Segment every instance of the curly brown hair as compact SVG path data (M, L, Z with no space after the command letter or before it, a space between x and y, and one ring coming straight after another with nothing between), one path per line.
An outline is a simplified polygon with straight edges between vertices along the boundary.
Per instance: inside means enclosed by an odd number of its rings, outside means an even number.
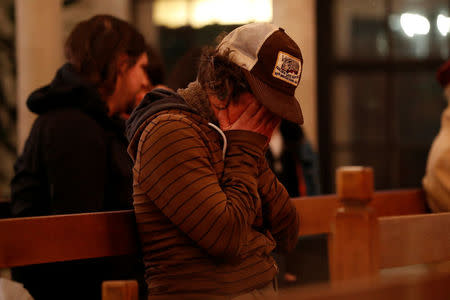
M228 100L237 101L240 95L246 92L251 92L250 88L248 84L242 69L228 58L230 57L231 50L219 54L216 48L210 47L203 48L198 70L197 78L203 89L210 93L216 95L219 100L224 101ZM225 104L228 105L229 101Z

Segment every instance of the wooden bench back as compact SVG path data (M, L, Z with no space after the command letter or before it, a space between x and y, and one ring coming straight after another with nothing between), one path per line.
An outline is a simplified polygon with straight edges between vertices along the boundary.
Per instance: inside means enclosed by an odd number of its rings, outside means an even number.
M123 255L137 253L138 247L135 225L135 218L132 210L122 211L78 214L22 218L0 219L0 268L7 268L35 264L93 258Z
M121 211L77 214L22 218L0 219L0 268L6 268L34 264L101 257L122 255L137 253L138 249L135 226L135 218L132 210ZM340 198L336 195L324 195L326 196L302 197L293 199L301 218L300 231L300 236L307 235L329 233ZM425 209L422 190L417 189L399 190L376 192L371 205L378 215L386 216L423 213Z
M331 226L335 217L336 211L340 205L340 197L336 194L334 195L308 196L304 197L294 198L292 200L300 216L300 236L316 234L327 234L331 231ZM373 193L373 198L369 205L376 212L377 216L391 216L400 215L421 214L427 212L427 207L425 201L424 191L416 187L411 189L403 189L379 191Z
M420 189L413 189L373 192L373 185L367 189L367 181L359 182L365 188L361 189L354 179L348 178L344 182L353 182L347 190L338 189L338 194L313 197L303 197L292 199L301 217L300 235L330 234L330 268L333 280L351 278L355 278L355 274L373 275L377 273L379 267L388 267L412 263L432 261L442 258L443 253L450 253L448 239L443 245L435 236L444 236L448 223L448 217L444 215L422 219L424 215L418 216L391 217L401 215L424 214L426 210L424 194ZM121 211L9 219L0 219L0 269L34 264L123 255L138 253L138 241L135 228L135 218L132 210ZM119 292L130 295L130 282L105 282L104 295ZM426 242L433 251L421 250L407 256L401 251L402 247L419 247ZM367 205L354 205L341 211L351 198L363 199ZM378 221L377 216L385 216Z
M435 213L429 214L378 218L379 242L379 254L380 268L388 268L419 264L431 263L450 260L450 213Z
M438 214L424 213L415 215L380 217L376 208L371 204L375 199L373 191L373 172L371 168L343 168L337 171L337 190L340 204L335 217L329 237L329 250L330 276L332 281L346 280L369 276L376 276L381 268L385 268L450 260L450 213L442 213ZM392 196L391 202L396 202L397 198Z

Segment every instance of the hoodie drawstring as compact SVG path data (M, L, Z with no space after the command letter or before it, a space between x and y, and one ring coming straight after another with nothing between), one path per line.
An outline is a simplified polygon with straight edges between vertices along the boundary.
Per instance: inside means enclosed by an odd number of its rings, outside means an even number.
M225 135L223 131L218 127L214 124L210 122L209 121L208 125L215 129L215 130L219 132L223 139L223 147L222 152L223 150L222 157L224 161L225 157L225 156L227 148L227 140Z

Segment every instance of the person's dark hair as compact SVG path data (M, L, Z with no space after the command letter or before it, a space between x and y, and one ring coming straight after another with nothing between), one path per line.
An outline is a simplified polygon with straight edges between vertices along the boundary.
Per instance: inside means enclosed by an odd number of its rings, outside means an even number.
M128 64L130 67L134 65L139 57L147 50L144 37L130 24L113 16L107 15L97 15L76 25L70 34L65 44L65 57L69 62L82 77L107 94L113 93L118 70L116 61L119 55L125 54L129 57Z
M202 54L202 47L192 47L179 58L173 67L168 77L167 83L168 87L176 91L176 90L180 88L184 88L191 82L195 81L197 76L200 58Z
M250 92L251 90L248 84L242 69L229 60L230 51L220 55L215 48L209 47L205 47L202 52L198 69L197 78L203 89L216 95L219 100L231 99L231 101L236 101L239 95L246 92Z
M152 85L156 85L163 84L165 80L165 71L163 62L160 55L159 54L152 46L148 45L147 44L147 48L146 52L148 57L148 62L147 66L145 70L149 79L150 80Z

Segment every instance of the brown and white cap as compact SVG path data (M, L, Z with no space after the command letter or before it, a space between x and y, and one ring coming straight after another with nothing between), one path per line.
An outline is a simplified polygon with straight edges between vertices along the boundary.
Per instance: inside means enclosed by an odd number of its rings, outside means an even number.
M301 52L297 44L287 35L283 29L269 23L251 23L237 28L228 34L217 47L218 53L225 53L229 48L230 52L230 60L242 68L253 94L264 106L277 115L289 121L299 124L303 124L303 115L298 101L295 97L295 90L299 84L302 72L303 60Z

